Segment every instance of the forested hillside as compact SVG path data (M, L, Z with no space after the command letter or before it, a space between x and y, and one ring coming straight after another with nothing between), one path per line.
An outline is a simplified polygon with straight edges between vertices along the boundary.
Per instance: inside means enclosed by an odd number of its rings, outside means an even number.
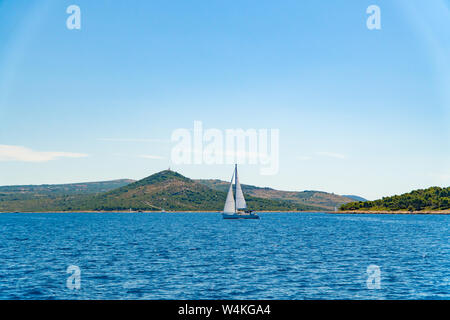
M435 210L445 210L450 209L450 187L445 188L435 187L430 187L432 188L416 190L409 193L387 197L375 201L355 202L345 204L340 207L341 210L361 210L396 211L403 210L412 211Z

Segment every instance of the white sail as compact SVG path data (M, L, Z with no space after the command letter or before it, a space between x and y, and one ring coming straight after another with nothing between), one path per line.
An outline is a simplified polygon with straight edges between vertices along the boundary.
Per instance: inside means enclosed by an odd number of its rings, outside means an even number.
M242 191L241 186L239 182L237 171L237 165L236 167L235 171L236 195L236 208L239 209L244 209L248 206L246 206L246 202Z
M230 186L226 200L223 212L226 213L235 213L235 202L233 194L233 179L230 184Z

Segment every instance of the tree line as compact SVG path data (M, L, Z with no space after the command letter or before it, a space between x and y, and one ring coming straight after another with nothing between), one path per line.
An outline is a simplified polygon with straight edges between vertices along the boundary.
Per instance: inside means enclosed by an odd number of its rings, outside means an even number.
M432 188L416 190L405 194L388 197L384 197L381 199L373 201L357 202L353 202L345 204L340 207L341 210L383 210L392 211L403 210L412 211L435 210L445 210L450 209L450 187L445 188L435 187L430 187Z

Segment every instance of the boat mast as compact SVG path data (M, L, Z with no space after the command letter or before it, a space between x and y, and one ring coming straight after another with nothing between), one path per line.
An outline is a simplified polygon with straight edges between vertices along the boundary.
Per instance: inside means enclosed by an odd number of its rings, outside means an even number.
M235 164L235 213L237 213L237 164Z

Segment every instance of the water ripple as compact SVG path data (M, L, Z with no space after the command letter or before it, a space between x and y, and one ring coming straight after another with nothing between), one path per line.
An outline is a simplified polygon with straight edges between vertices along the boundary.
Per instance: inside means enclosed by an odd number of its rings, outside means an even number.
M318 213L263 213L261 221L225 221L217 214L206 213L98 214L85 213L63 214L50 213L46 214L0 214L0 299L450 299L450 245L448 236L450 232L450 216L392 215L379 216L367 215L333 215ZM366 269L370 265L378 265L381 271L381 290L368 290ZM81 271L81 289L72 291L66 285L69 275L66 271L69 265L77 265Z

